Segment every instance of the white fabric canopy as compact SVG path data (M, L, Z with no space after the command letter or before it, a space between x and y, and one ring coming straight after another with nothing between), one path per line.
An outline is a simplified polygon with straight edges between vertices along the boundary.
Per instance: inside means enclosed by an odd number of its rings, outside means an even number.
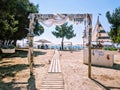
M53 25L61 25L65 23L67 21L68 17L62 18L59 17L55 19L42 20L39 20L41 23L48 27L51 27Z
M39 22L40 22L44 25L48 27L51 27L53 25L60 25L64 24L67 20L68 19L76 24L82 23L85 19L86 21L87 16L86 18L87 14L36 14L32 13L34 14L30 14L28 18L29 18L31 23L35 22L34 21L34 18L37 18ZM89 20L88 21L89 23Z

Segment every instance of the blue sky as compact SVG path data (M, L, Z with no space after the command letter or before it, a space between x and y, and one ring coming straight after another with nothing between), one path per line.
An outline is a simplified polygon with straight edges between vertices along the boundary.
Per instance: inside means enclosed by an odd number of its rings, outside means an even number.
M95 26L95 24L97 20L98 13L99 13L103 14L100 17L100 22L101 22L103 26L106 31L109 31L110 27L110 24L109 24L105 15L107 11L110 11L112 13L115 9L116 8L120 7L120 0L31 0L29 1L35 4L35 5L38 4L39 6L39 13L44 14L52 14L61 13L76 14L80 14L89 13L93 14L93 30ZM55 26L49 28L44 26L45 30L45 31L41 36L33 38L35 39L33 40L45 39L49 40L54 43L60 43L61 41L62 40L57 38L51 34L51 31L55 30ZM76 35L77 36L72 39L70 39L69 42L74 42L72 43L76 44L82 43L83 40L82 39L83 34L84 26L83 24L79 25L74 25L73 23L69 22L69 24L73 24L73 25ZM66 40L64 41L68 41L69 40Z

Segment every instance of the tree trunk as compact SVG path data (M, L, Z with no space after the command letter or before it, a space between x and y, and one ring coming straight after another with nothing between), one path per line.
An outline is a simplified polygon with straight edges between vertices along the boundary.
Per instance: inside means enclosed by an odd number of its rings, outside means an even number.
M63 50L63 48L64 44L63 46L64 36L62 39L61 46L61 50Z
M119 54L120 52L120 47L118 50Z

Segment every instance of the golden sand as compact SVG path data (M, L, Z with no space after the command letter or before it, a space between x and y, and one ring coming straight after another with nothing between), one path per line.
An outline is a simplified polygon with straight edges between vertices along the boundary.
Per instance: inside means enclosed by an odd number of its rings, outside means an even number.
M64 80L65 90L120 90L120 53L119 53L116 51L112 52L108 51L105 51L114 54L114 66L111 68L102 67L92 66L92 79L89 79L88 76L88 65L83 64L83 50L79 50L81 51L73 51L72 53L69 51L59 51L61 55L60 57L60 61L62 72L62 73ZM1 81L2 85L6 85L6 83L12 83L11 85L11 89L20 90L27 90L28 86L32 85L30 83L29 67L29 63L27 57L22 58L20 57L14 57L12 58L3 58L0 62L0 67L5 67L9 66L11 68L17 67L20 65L21 65L21 69L10 71L12 72L8 72L9 74L13 74L13 76L8 75L4 76L5 75L1 73L0 78L0 83ZM39 49L34 51L40 51L45 53L43 55L39 55L35 57L34 58L34 62L35 66L34 67L34 74L35 78L33 82L32 82L37 90L40 90L40 87L43 79L48 72L48 69L50 65L49 62L49 60L51 60L54 53L54 50L43 50ZM5 87L4 86L0 86L0 89L1 90L1 87Z

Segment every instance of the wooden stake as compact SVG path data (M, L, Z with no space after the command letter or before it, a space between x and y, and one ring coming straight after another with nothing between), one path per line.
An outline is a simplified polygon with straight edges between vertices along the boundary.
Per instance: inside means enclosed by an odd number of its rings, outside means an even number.
M93 27L89 26L89 55L88 60L89 60L88 73L88 77L91 78L91 36L92 28Z
M33 36L29 36L29 40L30 38L29 43L29 54L30 54L28 58L30 63L29 62L30 70L30 75L33 75L33 63L34 65L33 58Z
M33 29L34 31L34 26L35 22L34 24L35 15L34 14L30 14L28 18L29 18L30 22L29 25L29 30L28 28L29 34L28 32L29 42L29 55L28 59L30 63L29 62L30 66L29 64L30 68L30 75L33 75L33 63L34 65L33 58L33 40L34 34Z
M92 29L92 21L90 15L88 13L87 17L89 21L88 20L89 28L89 34L88 38L89 36L88 47L89 56L88 59L88 77L91 78L91 39L92 35L91 37Z

